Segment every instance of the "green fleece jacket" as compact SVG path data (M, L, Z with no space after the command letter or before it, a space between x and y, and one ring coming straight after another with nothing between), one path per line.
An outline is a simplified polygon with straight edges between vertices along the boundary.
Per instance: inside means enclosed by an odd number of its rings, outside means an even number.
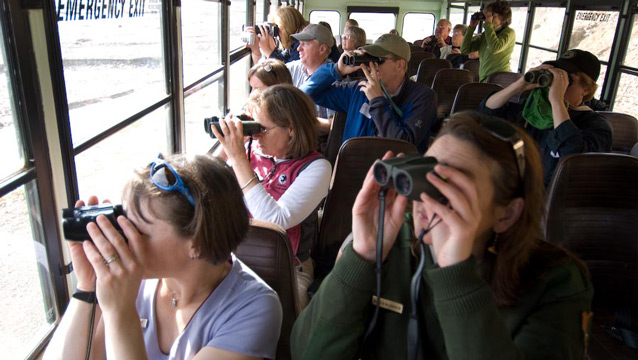
M479 78L480 82L485 82L488 76L497 72L509 72L511 55L514 49L516 38L515 31L509 27L505 27L495 31L492 23L484 23L484 32L478 36L472 37L476 27L468 27L460 49L463 54L467 54L475 51L479 51L479 59L480 63L479 72Z
M486 282L478 275L477 263L473 257L459 264L443 268L433 265L428 256L428 264L424 272L419 305L421 345L418 358L431 360L438 359L583 359L585 346L582 315L590 311L593 290L588 278L573 261L549 269L524 292L516 304L506 308L497 306ZM373 312L372 297L376 292L374 264L360 258L349 243L333 270L326 278L308 306L296 321L291 338L292 359L354 359L358 357L359 346ZM410 279L418 264L418 258L411 254L410 243L411 232L404 227L383 266L382 298L404 306L401 313L382 308L374 330L365 345L363 359L405 359L410 308Z

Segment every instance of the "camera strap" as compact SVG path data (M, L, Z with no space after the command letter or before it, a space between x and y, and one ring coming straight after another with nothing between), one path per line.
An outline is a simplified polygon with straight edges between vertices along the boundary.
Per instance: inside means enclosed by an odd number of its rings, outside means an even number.
M389 101L391 106L394 110L401 118L403 117L403 113L396 103L392 100L392 98L388 92L387 91L381 79L379 79L379 82L380 86L385 98Z

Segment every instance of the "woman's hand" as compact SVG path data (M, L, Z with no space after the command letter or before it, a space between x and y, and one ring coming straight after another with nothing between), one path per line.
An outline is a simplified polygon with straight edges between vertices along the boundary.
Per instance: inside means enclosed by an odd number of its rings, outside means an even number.
M230 120L222 118L219 121L222 132L221 135L215 126L211 126L211 129L221 144L227 157L231 160L233 164L245 160L247 161L246 151L244 147L243 125L240 120Z
M255 30L253 27L247 27L246 26L245 31L252 34L253 39L253 43L251 44L246 44L246 48L248 48L252 51L250 52L261 55L259 43L260 39Z
M367 81L363 81L359 82L358 86L360 86L360 91L364 92L368 100L370 101L375 98L383 96L383 94L379 81L378 65L376 63L370 62L368 67L362 64L361 68L363 71Z
M353 248L358 255L364 259L374 262L376 258L376 248L379 219L379 209L380 203L378 195L381 188L375 180L373 174L373 167L371 167L367 174L362 187L358 194L352 211L353 219L352 223L353 239ZM395 193L394 189L389 189L386 195L384 227L383 244L383 253L382 257L384 261L392 247L403 222L403 218L408 199ZM384 155L383 160L393 157L392 152L388 152Z
M259 39L258 44L262 54L267 58L271 55L275 48L274 43L274 38L270 36L268 29L263 25L255 25L259 28L260 32L256 39Z
M95 273L85 253L81 242L70 241L68 242L73 266L73 270L77 279L77 289L83 291L94 291L95 287ZM96 205L99 203L97 197L91 196L88 200L88 205ZM75 204L75 208L85 206L85 202L79 199ZM88 240L83 241L88 243Z
M427 174L427 180L439 190L449 201L449 205L444 205L433 199L424 193L420 195L427 214L428 222L436 214L438 219L434 219L433 224L440 219L440 223L433 228L427 236L431 238L437 262L440 267L450 266L466 260L471 256L478 228L482 215L478 203L478 190L475 184L467 175L456 169L438 164L435 168L435 172L447 180L442 179L431 173ZM428 224L421 223L421 228L426 228Z
M123 310L127 308L134 308L143 274L141 244L141 236L133 224L125 216L119 216L117 220L128 241L128 245L122 236L105 216L98 216L97 224L91 223L86 227L93 242L85 241L83 245L84 251L97 276L96 292L99 304L105 314L111 311Z
M486 23L490 23L490 25L493 21L493 13L491 11L484 9L483 12L484 16L485 14L485 18L484 22Z

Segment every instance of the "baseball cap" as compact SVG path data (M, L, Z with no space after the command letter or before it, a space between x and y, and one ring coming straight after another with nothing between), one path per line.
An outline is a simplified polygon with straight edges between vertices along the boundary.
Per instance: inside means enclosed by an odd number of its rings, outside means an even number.
M322 25L316 24L309 24L304 28L302 32L290 35L294 38L300 41L307 41L316 40L331 47L334 45L334 39L330 30L326 27Z
M587 74L595 83L599 76L601 67L600 62L596 56L587 51L576 49L571 49L562 54L558 60L544 62L544 64L548 64L566 71L569 73L581 72Z
M410 60L411 53L409 45L401 36L392 34L383 34L370 45L365 46L358 48L373 56L382 57L392 54L407 61Z

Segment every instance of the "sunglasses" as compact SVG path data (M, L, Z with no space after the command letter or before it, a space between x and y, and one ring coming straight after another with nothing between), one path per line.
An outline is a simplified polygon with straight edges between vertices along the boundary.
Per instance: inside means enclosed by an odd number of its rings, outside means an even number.
M525 161L524 142L521 135L514 126L506 121L495 118L479 118L478 123L489 133L500 140L511 143L516 159L519 173L521 181L524 181L525 169Z
M171 165L163 160L160 153L160 157L154 162L150 163L150 178L153 184L163 191L176 191L183 195L190 204L195 208L195 201L191 193L184 183L182 179Z

